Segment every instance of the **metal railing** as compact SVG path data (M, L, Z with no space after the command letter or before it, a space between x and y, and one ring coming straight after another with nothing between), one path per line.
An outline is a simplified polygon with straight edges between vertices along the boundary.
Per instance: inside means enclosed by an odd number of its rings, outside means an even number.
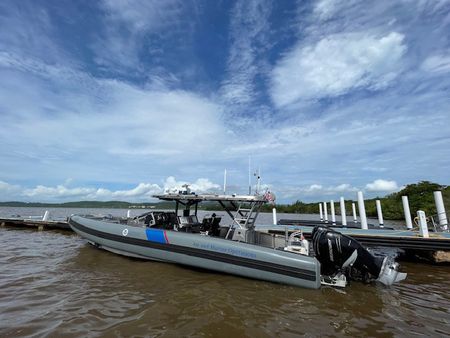
M445 215L447 220L449 220L450 218L450 212L446 212L448 213L444 213L432 215L426 218L429 220L433 227L435 232L449 232L449 223L441 225L439 220L443 214Z

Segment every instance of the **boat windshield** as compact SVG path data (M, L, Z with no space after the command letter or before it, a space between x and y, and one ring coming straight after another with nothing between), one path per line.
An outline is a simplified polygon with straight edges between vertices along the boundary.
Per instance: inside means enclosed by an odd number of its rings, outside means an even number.
M189 216L180 216L178 217L179 221L179 224L182 225L198 224L198 219L196 215L191 215Z
M179 224L183 225L188 224L190 224L190 217L188 216L180 216L178 217L179 221Z

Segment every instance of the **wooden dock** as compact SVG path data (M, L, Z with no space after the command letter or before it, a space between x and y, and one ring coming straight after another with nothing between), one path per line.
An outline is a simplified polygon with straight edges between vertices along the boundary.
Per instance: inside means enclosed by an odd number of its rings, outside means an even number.
M22 228L35 229L40 231L49 230L53 230L72 231L67 221L57 220L42 220L38 219L16 218L0 218L0 227Z

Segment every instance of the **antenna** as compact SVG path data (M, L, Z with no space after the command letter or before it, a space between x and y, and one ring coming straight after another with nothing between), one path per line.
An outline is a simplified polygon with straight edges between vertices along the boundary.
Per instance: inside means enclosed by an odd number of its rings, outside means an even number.
M249 191L249 195L251 195L251 158L249 155L248 162L248 183Z
M261 177L260 172L260 168L258 168L258 169L254 174L255 177L256 175L257 181L255 194L258 194L260 187L260 181Z
M258 171L258 179L257 184L258 188L258 192L260 191L261 175L261 170L259 166Z
M226 183L227 177L227 171L225 168L224 173L224 178L223 189L223 193L226 194L226 185L227 181Z

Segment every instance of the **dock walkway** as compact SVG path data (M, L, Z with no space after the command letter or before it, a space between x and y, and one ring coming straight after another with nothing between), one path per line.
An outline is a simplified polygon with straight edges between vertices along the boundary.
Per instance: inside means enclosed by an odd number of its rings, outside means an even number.
M16 218L0 218L0 227L28 228L33 228L41 231L44 230L55 230L72 231L67 221L59 220L42 220L38 219Z

